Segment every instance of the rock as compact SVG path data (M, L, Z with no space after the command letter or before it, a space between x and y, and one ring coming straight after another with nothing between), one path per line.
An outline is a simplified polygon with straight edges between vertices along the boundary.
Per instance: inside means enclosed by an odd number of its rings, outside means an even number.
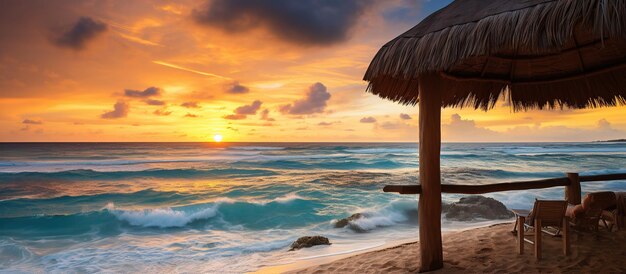
M496 219L509 219L515 215L507 209L505 205L495 199L478 195L472 195L474 196L463 197L456 203L442 205L442 211L446 213L445 217L450 220L464 221L468 221L476 219L487 219L491 220Z
M363 214L359 213L356 213L346 218L341 219L334 224L334 227L337 228L342 228L350 224L350 222L361 218L363 217Z
M354 221L367 217L365 214L359 213L355 213L349 217L342 219L341 219L335 223L335 228L342 228L347 226L350 229L355 232L363 233L367 232L367 230L362 228L358 224L353 222Z
M318 245L331 245L331 244L328 238L321 236L303 236L305 237L301 237L291 244L289 252L290 251L292 251L297 250L302 248L306 248Z

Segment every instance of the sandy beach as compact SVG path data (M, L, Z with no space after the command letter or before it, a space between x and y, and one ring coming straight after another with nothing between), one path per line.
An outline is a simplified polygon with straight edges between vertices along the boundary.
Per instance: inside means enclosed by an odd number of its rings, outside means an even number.
M503 223L485 227L443 234L444 268L434 273L472 273L485 272L512 273L516 272L533 273L545 272L552 273L622 273L626 271L626 247L620 244L626 240L626 231L610 232L601 229L598 233L576 231L572 233L571 243L572 243L571 255L563 256L561 246L561 239L544 234L543 259L537 263L533 255L533 245L525 244L525 252L522 256L516 252L517 238L511 233L512 223ZM360 254L323 264L302 269L290 270L286 273L414 273L418 271L419 265L419 242L412 242L392 247Z

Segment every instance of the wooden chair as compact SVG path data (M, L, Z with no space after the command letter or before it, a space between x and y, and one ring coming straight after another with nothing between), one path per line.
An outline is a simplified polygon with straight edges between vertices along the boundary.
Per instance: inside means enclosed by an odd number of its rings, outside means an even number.
M601 219L607 230L612 231L614 226L618 230L623 230L626 226L626 192L615 192L615 204L603 210L601 215Z
M518 233L518 246L519 254L523 254L524 250L524 243L527 242L535 245L535 256L537 260L541 259L542 255L541 251L542 233L546 233L555 236L561 236L563 241L563 249L564 255L569 255L570 248L568 228L569 226L569 221L565 214L567 203L566 201L552 200L536 200L532 210L512 210L516 216L516 226L513 231ZM525 231L534 230L534 241L525 238Z
M611 230L612 232L614 227L618 230L620 230L620 226L618 224L619 218L618 214L617 209L613 209L609 210L604 210L602 211L600 219L604 225L607 230L611 232Z
M614 220L610 218L609 211L605 212L608 209L614 209L616 206L616 196L614 192L596 192L586 194L582 201L582 203L578 205L569 205L566 211L566 214L571 221L575 228L585 230L598 231L599 223L602 220L607 229L611 230L606 221Z

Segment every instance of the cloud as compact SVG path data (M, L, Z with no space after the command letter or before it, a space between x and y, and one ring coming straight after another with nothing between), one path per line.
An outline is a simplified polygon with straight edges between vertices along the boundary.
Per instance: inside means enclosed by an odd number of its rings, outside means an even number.
M361 123L376 123L377 121L374 117L368 116L370 117L365 117L361 119L360 120Z
M239 120L246 119L248 114L249 115L255 115L258 111L260 108L262 104L262 102L258 100L254 100L250 105L244 105L239 107L234 110L234 114L227 115L223 117L224 119L233 120Z
M172 112L173 111L168 111L168 110L164 108L162 109L158 109L153 112L153 114L160 116L167 116L171 114Z
M228 77L208 72L196 70L189 68L183 67L178 65L165 62L157 60L153 60L152 63L156 64L175 69L193 73L205 76L214 77L224 79L231 79Z
M156 106L161 106L166 105L166 102L165 101L150 99L146 100L145 99L146 104Z
M400 114L400 119L405 120L409 120L413 118L410 115L403 113Z
M111 111L106 112L101 115L101 118L106 119L113 119L122 118L127 116L129 111L129 104L123 101L119 101L114 105L114 109Z
M318 82L310 86L308 91L304 98L296 101L292 104L285 105L280 107L280 111L284 113L300 115L304 114L323 113L327 105L327 101L331 98L331 94L327 92L327 88L323 84Z
M39 125L44 123L40 120L24 119L22 122L24 124L26 124Z
M89 17L80 17L76 23L69 29L64 32L58 37L54 39L54 43L59 46L69 48L75 50L80 50L84 49L88 41L94 39L99 35L107 30L107 25L101 22L96 21Z
M385 7L381 13L385 21L392 23L409 24L412 26L422 20L424 16L424 9L423 5L427 5L431 2L436 2L437 7L434 9L427 12L426 14L432 13L435 9L436 10L442 7L438 5L449 3L446 1L422 1L403 0L396 2L388 1L393 3L387 7Z
M449 124L442 124L442 136L445 141L478 142L500 142L504 141L517 142L558 141L566 140L574 142L580 141L581 142L610 139L622 138L626 136L626 132L612 127L611 123L604 119L599 120L595 128L573 128L565 126L543 126L539 123L529 126L515 126L502 131L496 131L476 125L475 121L468 119L463 119L459 114L453 114Z
M264 1L252 0L214 0L206 2L202 8L193 10L192 15L196 22L221 29L229 33L245 32L260 27L264 27L280 39L297 44L312 45L324 45L338 43L348 39L350 30L357 22L371 2L366 0L344 0L340 1L328 0L268 0Z
M611 127L610 121L609 123L606 119L602 119L597 122L597 125L599 129L608 130L612 130L612 125Z
M406 126L406 124L402 123L397 123L386 121L388 122L384 122L379 126L383 129L389 130L393 130L400 129Z
M329 126L340 122L324 122L324 121L317 124L320 126Z
M233 120L241 120L246 118L247 116L248 115L236 114L230 114L232 115L227 115L223 117L224 119Z
M240 84L239 82L235 81L227 87L226 92L232 94L244 94L249 92L249 88Z
M405 136L410 139L417 140L418 136L418 130L417 126L399 121L385 121L381 123L376 123L374 127L374 131L380 136L388 135L399 136ZM370 116L366 118L371 118Z
M269 110L267 109L263 109L265 110L261 111L261 120L271 121L275 121L275 119L270 117L269 116Z
M453 114L450 118L451 120L449 124L443 124L442 129L443 135L453 140L474 141L488 141L502 138L501 133L485 128L476 126L475 121L467 119L463 119L459 114Z
M191 118L195 118L199 117L198 115L190 113L188 113L183 117Z
M159 88L155 87L149 87L143 91L137 90L126 89L124 93L125 96L135 98L146 98L154 96L160 96L162 91Z
M200 105L197 104L199 103L194 101L192 102L185 102L180 105L181 106L187 108L200 108Z
M253 115L257 113L257 112L260 108L262 104L262 102L258 100L255 100L252 104L248 105L241 106L235 109L235 114L246 115Z

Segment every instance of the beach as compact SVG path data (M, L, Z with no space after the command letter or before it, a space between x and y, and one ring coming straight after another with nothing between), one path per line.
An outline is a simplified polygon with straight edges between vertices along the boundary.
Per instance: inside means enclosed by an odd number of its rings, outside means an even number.
M517 237L511 233L513 223L502 223L484 227L443 234L444 268L432 273L590 273L622 273L626 271L626 249L622 244L626 239L626 231L609 232L602 229L598 232L573 232L571 239L571 254L567 256L563 255L561 242L561 238L543 235L543 259L537 262L534 257L534 246L525 244L524 254L517 254ZM413 242L365 253L302 269L282 269L289 273L416 273L419 269L419 242Z
M0 273L410 273L434 271L444 273L626 273L625 232L573 232L571 256L562 256L559 239L545 236L544 260L536 263L531 244L518 254L512 224L567 230L568 217L573 225L595 227L598 220L625 228L626 223L626 147L626 0L393 0L306 0L72 1L0 0L0 247Z
M0 272L139 272L155 270L162 272L217 272L238 273L274 269L290 270L321 265L357 254L383 249L418 240L417 195L400 195L381 191L386 184L417 184L418 160L417 143L100 143L0 144ZM445 143L442 152L442 178L446 184L487 184L565 176L564 172L577 171L587 175L623 172L626 168L626 143ZM563 199L563 187L484 194L502 203L502 207L530 209L535 198ZM471 214L451 215L446 208L441 216L444 235L467 229L514 221L511 215L483 218ZM289 251L290 244L301 236L326 236L333 245ZM583 193L606 190L626 191L624 181L583 183ZM336 221L358 213L363 217L350 221L346 227L335 228ZM446 206L468 195L444 194L441 198ZM494 237L514 241L508 233L493 233ZM418 264L413 260L396 260L401 264ZM443 247L446 253L455 249ZM476 234L467 239L482 237ZM501 256L515 254L508 251Z

